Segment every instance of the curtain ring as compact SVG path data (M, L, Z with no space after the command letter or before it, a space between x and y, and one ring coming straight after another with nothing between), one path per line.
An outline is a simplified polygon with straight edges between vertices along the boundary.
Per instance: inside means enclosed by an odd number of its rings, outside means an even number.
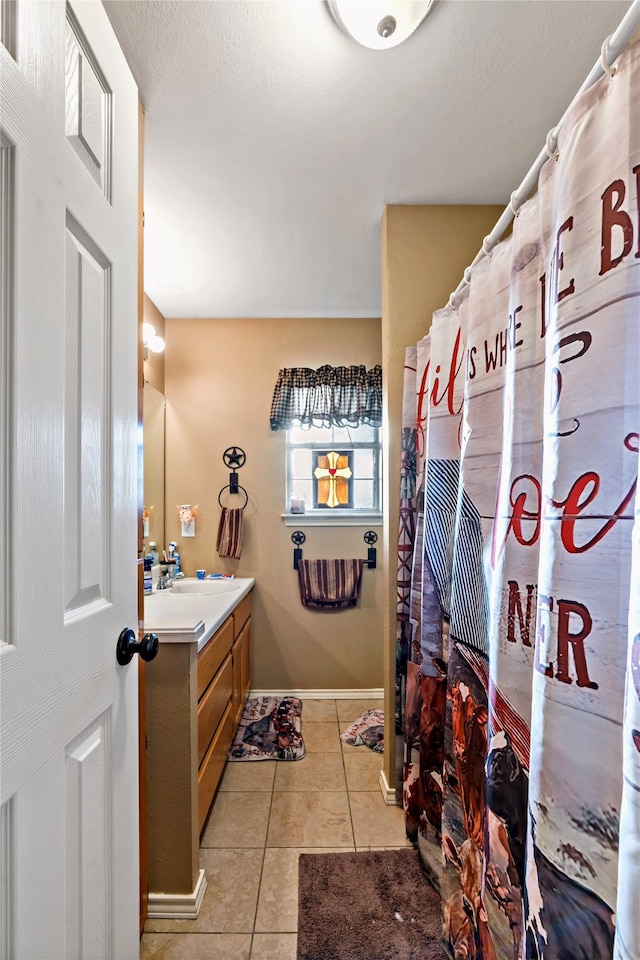
M517 200L517 191L513 191L510 197L509 207L514 218L518 216L521 204Z
M554 128L548 132L545 145L547 154L550 159L557 161L559 157L559 153L557 147L557 138L556 129Z
M485 256L490 257L493 246L491 242L490 236L485 236L482 243L482 250Z
M611 80L616 72L616 67L608 63L609 42L613 35L608 36L602 44L600 63L603 73L608 73Z

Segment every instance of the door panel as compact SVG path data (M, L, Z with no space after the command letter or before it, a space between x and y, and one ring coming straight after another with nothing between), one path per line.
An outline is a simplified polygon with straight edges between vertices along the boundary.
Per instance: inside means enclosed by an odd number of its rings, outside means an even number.
M112 828L109 799L111 748L110 742L111 717L108 711L97 719L68 746L65 752L65 792L66 796L65 841L65 916L67 957L111 957L111 925L109 851Z
M117 666L114 647L122 629L137 623L137 91L99 0L70 3L21 0L14 11L16 61L0 46L0 117L2 138L0 259L3 282L0 366L3 405L0 414L0 683L0 749L2 753L0 840L3 844L0 955L5 960L111 957L124 960L138 956L138 828L137 657L128 667Z
M78 156L108 199L111 186L110 171L111 91L105 78L96 62L91 49L72 11L68 11L66 26L65 93L66 135Z
M106 259L71 217L67 214L65 313L66 317L65 346L64 448L65 456L64 483L66 536L78 545L78 549L65 554L64 580L65 588L65 615L98 600L105 601L107 592L108 528L109 425L108 412L110 404L107 375L109 354L110 320L108 313L110 282L110 268Z

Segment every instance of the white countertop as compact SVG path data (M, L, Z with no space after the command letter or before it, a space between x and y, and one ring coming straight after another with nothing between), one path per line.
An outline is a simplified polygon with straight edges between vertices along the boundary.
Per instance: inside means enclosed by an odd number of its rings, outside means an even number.
M241 601L248 594L255 584L255 578L235 578L223 582L228 588L219 594L202 594L194 595L174 593L172 587L159 591L154 588L153 593L144 597L144 631L156 633L160 642L196 642L198 653ZM235 589L228 589L232 584Z

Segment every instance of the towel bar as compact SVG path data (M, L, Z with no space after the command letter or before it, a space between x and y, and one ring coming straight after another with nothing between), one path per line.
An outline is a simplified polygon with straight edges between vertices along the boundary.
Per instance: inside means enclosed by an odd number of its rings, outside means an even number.
M367 557L364 563L368 569L376 569L377 553L376 549L373 545L378 539L377 535L374 530L370 530L365 533L363 539L368 546ZM305 535L302 531L298 530L292 534L291 539L294 544L293 559L293 569L298 570L298 563L302 558L302 545L306 539Z

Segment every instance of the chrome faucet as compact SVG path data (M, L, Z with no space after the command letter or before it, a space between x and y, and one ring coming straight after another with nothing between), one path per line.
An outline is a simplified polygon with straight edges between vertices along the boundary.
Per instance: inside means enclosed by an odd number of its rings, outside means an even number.
M181 572L174 574L167 572L169 571L163 568L160 572L157 583L156 590L163 590L171 587L174 581L185 578L185 574Z

